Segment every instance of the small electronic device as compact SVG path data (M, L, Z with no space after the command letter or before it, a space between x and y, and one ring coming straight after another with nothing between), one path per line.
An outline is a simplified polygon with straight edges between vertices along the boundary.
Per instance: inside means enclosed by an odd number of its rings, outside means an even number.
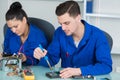
M10 54L4 53L2 55L2 59L0 60L1 64L1 70L6 71L10 71L13 70L11 69L15 67L20 69L21 69L22 65L22 61L21 60L18 56ZM13 67L13 66L14 66L14 67Z
M35 77L33 73L31 72L33 71L27 70L23 70L23 76L24 80L35 80Z
M92 79L93 80L95 78L93 76L89 75L87 76L74 76L71 78L80 79Z
M48 78L60 78L59 74L61 73L57 71L54 72L47 72L46 75Z
M101 78L98 80L110 80L112 79L106 78Z
M11 54L3 53L2 56L3 57L8 57L13 55Z

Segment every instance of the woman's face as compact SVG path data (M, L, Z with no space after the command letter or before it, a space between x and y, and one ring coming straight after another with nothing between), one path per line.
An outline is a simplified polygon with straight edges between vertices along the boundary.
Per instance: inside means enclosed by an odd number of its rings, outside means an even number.
M19 36L22 36L24 34L26 27L27 22L25 17L24 16L22 21L20 20L16 20L16 18L12 19L13 20L8 20L7 23L8 27L12 30L11 31Z

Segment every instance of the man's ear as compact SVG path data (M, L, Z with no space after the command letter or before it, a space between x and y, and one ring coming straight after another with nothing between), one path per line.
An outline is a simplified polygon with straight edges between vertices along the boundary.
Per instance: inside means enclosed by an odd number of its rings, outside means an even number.
M81 15L77 15L76 18L76 19L79 23L81 20Z

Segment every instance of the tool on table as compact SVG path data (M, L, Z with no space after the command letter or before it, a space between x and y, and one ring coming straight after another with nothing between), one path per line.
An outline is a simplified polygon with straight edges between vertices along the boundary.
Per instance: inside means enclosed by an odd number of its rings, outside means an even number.
M94 78L95 77L91 75L83 76L80 75L76 76L72 76L72 78L77 79L90 79L91 80L92 79L93 80Z
M59 74L61 73L58 71L54 71L52 72L47 72L46 75L47 77L52 79L53 78L60 78Z
M30 69L24 69L23 72L23 76L24 80L35 80L35 77L33 73Z
M53 70L51 66L49 60L48 62L48 57L46 56L44 56L44 58L46 61L51 71L52 70ZM44 53L42 45L40 43L39 47Z

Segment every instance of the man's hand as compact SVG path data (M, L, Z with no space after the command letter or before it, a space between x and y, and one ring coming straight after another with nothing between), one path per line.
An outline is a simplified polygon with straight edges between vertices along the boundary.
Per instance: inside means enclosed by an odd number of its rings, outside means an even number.
M80 68L66 68L60 71L60 77L63 78L69 78L73 76L81 75L81 71Z
M47 54L47 50L43 49L43 52L38 46L34 51L34 57L39 60Z

